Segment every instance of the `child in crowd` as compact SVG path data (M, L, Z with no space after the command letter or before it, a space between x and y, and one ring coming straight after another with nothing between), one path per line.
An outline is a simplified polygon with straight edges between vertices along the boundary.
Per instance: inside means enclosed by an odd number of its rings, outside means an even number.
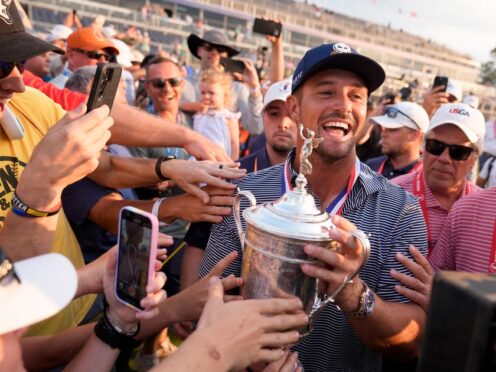
M239 159L239 121L241 114L230 111L231 103L231 77L222 71L216 70L208 70L202 74L200 82L201 99L203 104L208 108L203 112L198 112L194 117L194 130L200 133L223 148L230 157L234 160Z

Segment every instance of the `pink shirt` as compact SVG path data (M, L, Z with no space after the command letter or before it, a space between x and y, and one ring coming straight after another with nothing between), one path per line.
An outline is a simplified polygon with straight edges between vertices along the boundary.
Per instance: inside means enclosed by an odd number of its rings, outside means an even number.
M429 244L430 247L435 247L446 220L449 210L441 206L429 188L425 179L424 178L423 186L426 210L427 210L428 218L424 217L428 226L429 233L430 237ZM415 184L419 170L416 172L400 176L393 179L391 181L418 197L416 194L416 188ZM471 193L482 190L479 187L468 181L466 181L462 193L461 198Z
M435 270L449 270L471 272L496 272L496 236L495 232L496 224L496 186L463 198L455 203L446 220L446 225L440 236L433 252L429 258L429 261Z

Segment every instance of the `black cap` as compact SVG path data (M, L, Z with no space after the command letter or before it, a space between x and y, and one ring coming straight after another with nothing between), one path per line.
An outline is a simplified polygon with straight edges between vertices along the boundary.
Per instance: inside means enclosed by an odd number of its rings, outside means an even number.
M26 32L22 21L15 4L15 0L0 0L0 62L18 62L26 60L49 51L61 54L65 54L63 50L36 37Z
M378 88L385 80L385 71L377 62L365 56L360 54L354 49L343 43L324 44L307 51L296 67L293 77L292 86L292 94L309 78L322 70L334 68L350 71L358 75L364 82L368 90L368 95Z

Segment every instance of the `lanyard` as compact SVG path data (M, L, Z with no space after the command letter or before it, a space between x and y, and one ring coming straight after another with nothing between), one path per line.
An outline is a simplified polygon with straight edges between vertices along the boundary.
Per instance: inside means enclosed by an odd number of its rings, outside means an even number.
M493 233L491 245L491 254L489 260L488 272L492 273L496 273L496 219L494 225L493 229Z
M413 194L417 197L421 206L423 214L427 229L428 239L428 257L431 253L433 248L433 244L430 227L429 220L427 205L426 201L424 185L424 174L422 170L417 173L415 178ZM465 194L468 194L470 191L469 185L466 180L465 189Z
M417 171L422 167L422 163L421 159L417 159L415 166L413 166L411 170L408 172L406 173L409 174ZM385 159L382 163L377 171L378 173L382 175L386 163L388 159Z
M356 157L355 165L350 176L347 187L342 190L339 194L326 208L326 212L332 215L336 214L340 214L344 206L345 201L351 192L360 172L360 161ZM291 183L291 168L290 161L286 160L282 176L282 180L281 184L282 188L282 193L285 194L287 190L293 190L293 187Z

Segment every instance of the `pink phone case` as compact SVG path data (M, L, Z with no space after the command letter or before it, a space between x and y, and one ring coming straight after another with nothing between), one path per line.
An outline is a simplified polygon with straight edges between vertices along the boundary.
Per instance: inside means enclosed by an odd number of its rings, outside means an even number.
M147 283L154 278L157 246L158 232L159 223L157 217L154 215L134 207L127 206L121 209L119 216L118 244L115 282L115 289L114 293L118 301L139 311L143 309L138 308L124 299L120 298L118 292L119 263L119 254L121 230L122 218L123 211L128 211L146 218L151 222L151 229L150 244L148 264L148 268Z

